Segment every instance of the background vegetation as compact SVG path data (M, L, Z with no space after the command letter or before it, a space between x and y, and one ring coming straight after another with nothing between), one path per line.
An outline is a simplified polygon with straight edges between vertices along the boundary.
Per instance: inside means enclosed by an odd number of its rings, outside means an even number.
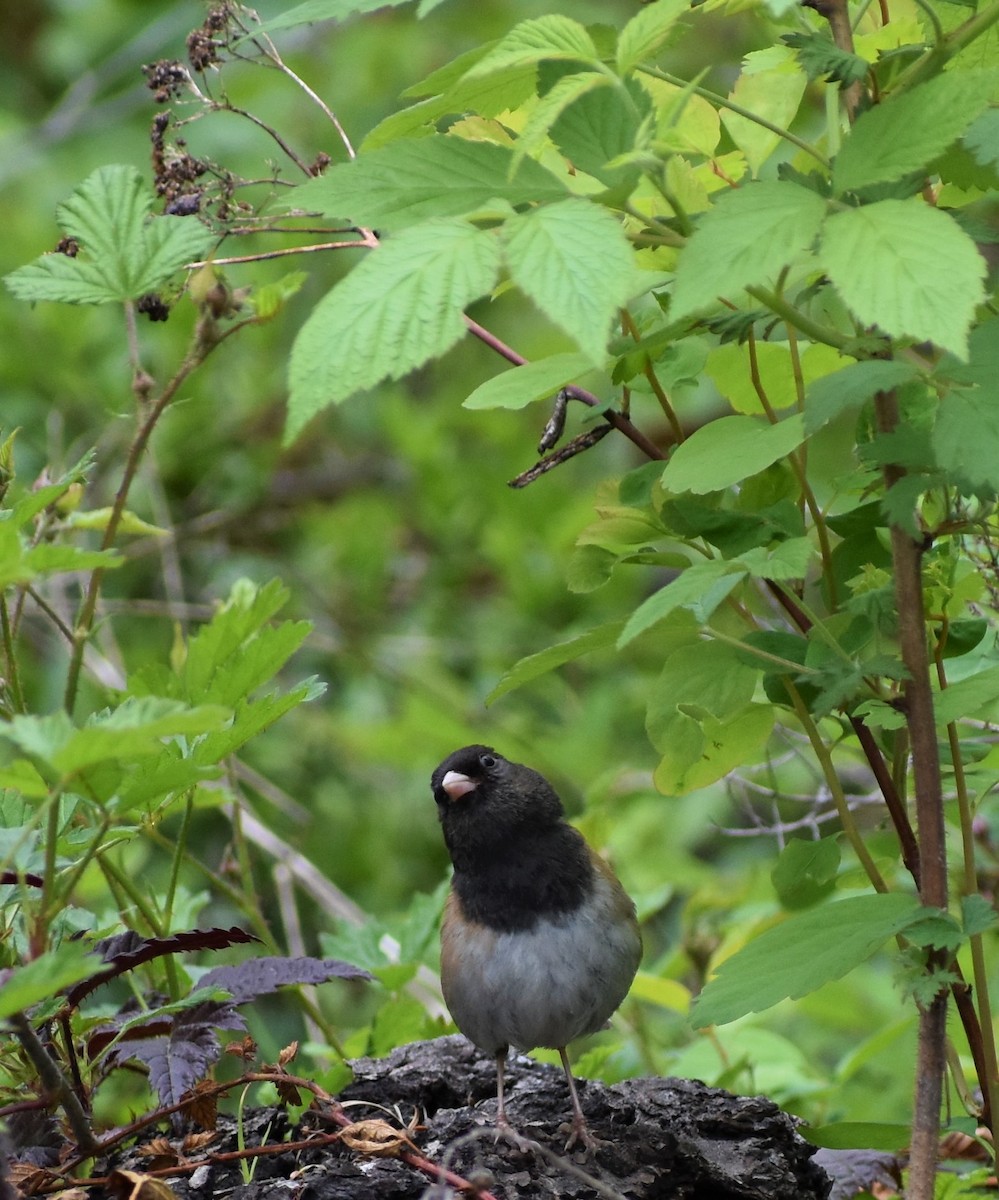
M255 683L293 699L261 714L261 731L216 757L221 769L146 812L138 802L109 822L59 913L7 893L7 962L31 957L75 929L164 935L196 926L250 925L277 952L330 954L376 971L376 985L329 984L311 1001L308 1055L336 1081L340 1054L376 1053L447 1028L433 999L437 918L446 861L427 784L431 768L455 746L481 740L542 770L556 785L589 838L609 854L640 909L648 948L643 972L614 1029L587 1047L579 1068L612 1079L640 1073L686 1074L739 1091L762 1091L817 1126L845 1120L909 1123L917 1017L887 958L876 958L804 997L708 1030L693 1030L686 1012L713 965L788 912L865 882L852 857L806 870L784 846L841 832L828 781L792 719L709 785L663 795L652 782L660 760L643 722L671 635L599 650L487 703L488 695L517 660L629 613L673 576L670 558L617 567L601 587L591 587L592 556L575 544L627 474L635 498L651 479L639 449L616 434L520 490L506 484L532 464L545 418L540 409L468 411L460 402L498 371L494 352L470 337L415 372L314 416L305 435L282 447L292 342L319 300L366 252L346 250L228 267L228 287L272 295L273 320L256 300L224 318L256 322L223 342L181 385L143 457L116 545L124 560L105 575L74 707L79 720L102 711L123 688L183 678L193 645L221 602L252 607L248 586L284 585L255 630L279 610L288 638ZM4 53L0 271L9 272L56 245L55 209L98 166L131 163L149 180L150 126L158 109L140 64L185 57L185 37L206 15L196 4L104 3L19 8ZM53 483L31 540L96 549L108 520L80 518L111 506L135 434L137 401L119 307L28 306L0 299L5 436L15 503ZM404 103L399 93L526 19L562 11L580 22L622 27L637 12L630 0L556 5L485 0L473 9L443 4L418 21L409 7L273 34L286 64L324 98L355 144ZM346 157L324 114L282 73L247 63L225 71L226 110L184 128L190 152L258 185L239 194L262 201L281 156L263 121L310 160ZM54 714L64 702L79 598L91 561L21 565L4 579L20 590L38 575L37 595L11 601L21 714ZM679 37L658 60L673 74L727 96L748 53L761 72L780 64L779 34L823 27L802 9L709 3L693 37ZM686 434L726 413L744 351L723 337L711 346L690 343L664 366L675 413ZM468 312L531 361L572 349L571 339L516 292L502 290ZM868 762L844 742L835 767L870 853L889 877L902 869ZM16 793L19 754L53 755L24 736L7 761L4 856L11 868L45 873L44 817ZM742 99L801 138L820 138L839 100L836 86L813 81L784 96L770 88ZM166 323L139 323L140 366L160 385L177 371L205 305L178 302ZM807 466L820 507L830 502L855 464L856 413L829 426ZM993 617L989 515L976 552L987 582L962 567L939 585L981 619ZM886 587L887 539L869 527L836 567L841 582L868 571L866 593ZM267 1059L302 1030L299 1008L271 1001L250 1018ZM991 781L983 775L976 812L981 893L992 896ZM640 380L635 387L636 423L661 447L675 440L669 419ZM101 1090L99 1116L111 1122L144 1092L133 1074ZM936 18L908 0L890 0L891 18L917 41ZM219 725L209 706L237 700L186 691L210 738ZM59 827L59 870L74 862L73 813ZM737 152L731 128L714 161L720 172ZM889 47L873 33L860 49L872 59ZM948 30L969 11L939 4ZM107 998L88 1012L94 1023L116 1006ZM984 192L976 175L955 202ZM178 989L169 972L154 981L168 995ZM199 734L146 724L144 734ZM976 45L985 63L995 40Z

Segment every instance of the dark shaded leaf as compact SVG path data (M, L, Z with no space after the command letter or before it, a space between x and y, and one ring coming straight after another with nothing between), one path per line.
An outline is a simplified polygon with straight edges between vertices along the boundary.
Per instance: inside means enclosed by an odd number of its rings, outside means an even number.
M132 931L98 942L95 948L110 966L78 984L67 992L66 999L73 1008L98 987L141 964L167 954L222 949L231 945L259 942L260 938L237 927L227 929L217 928L187 931L164 938L143 938Z
M287 958L276 956L265 956L249 960L239 965L216 968L199 979L200 988L222 988L231 993L235 1002L240 1003L274 992L281 986L324 983L334 978L371 980L371 975L365 970L337 959L320 959L312 957Z
M833 1179L833 1187L829 1194L829 1200L848 1200L862 1192L870 1191L874 1184L881 1184L893 1192L901 1183L901 1169L899 1161L895 1155L877 1151L852 1149L844 1150L823 1148L817 1151L812 1160Z

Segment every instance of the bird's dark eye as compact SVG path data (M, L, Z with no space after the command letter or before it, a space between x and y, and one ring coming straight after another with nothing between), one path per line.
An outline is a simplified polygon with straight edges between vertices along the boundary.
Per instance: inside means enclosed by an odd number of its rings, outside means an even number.
M480 765L485 768L489 769L495 766L497 761L495 757L489 754L480 756Z

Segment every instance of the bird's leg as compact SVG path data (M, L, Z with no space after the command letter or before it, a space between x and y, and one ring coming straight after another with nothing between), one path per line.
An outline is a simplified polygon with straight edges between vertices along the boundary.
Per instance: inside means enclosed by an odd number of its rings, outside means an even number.
M573 1111L573 1117L570 1135L565 1145L565 1150L569 1151L579 1142L588 1154L594 1153L601 1144L590 1131L581 1107L574 1079L571 1070L566 1047L559 1047L558 1050L568 1085Z
M496 1054L497 1074L497 1129L502 1130L511 1129L505 1112L504 1081L505 1064L509 1048L504 1047L502 1052Z

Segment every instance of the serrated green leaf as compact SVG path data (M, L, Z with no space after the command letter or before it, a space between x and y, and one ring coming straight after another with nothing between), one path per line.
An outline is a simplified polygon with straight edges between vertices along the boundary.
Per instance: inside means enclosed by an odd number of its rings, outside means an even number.
M125 559L115 551L86 550L62 544L52 543L38 545L26 551L21 560L21 567L27 571L30 577L99 569L113 569L122 565Z
M60 991L98 972L103 964L99 956L93 953L88 945L82 941L68 940L56 949L46 952L24 965L15 967L0 989L0 1018L6 1018L30 1008L41 1000L48 999Z
M826 210L826 202L815 193L790 182L756 182L724 194L700 220L693 235L679 256L669 319L675 320L715 305L721 296L737 299L745 286L771 281L800 255L809 250L819 232Z
M984 896L980 894L973 894L962 898L961 902L962 916L962 924L965 936L969 937L994 927L999 923L999 917L992 903Z
M651 127L652 103L648 92L635 80L627 80L622 87L585 91L561 114L551 127L550 138L577 170L590 174L610 187L618 186L630 178L637 179L638 169L631 165L615 166L613 161L626 158L636 149L645 120Z
M566 197L566 189L550 172L531 159L513 176L514 154L509 148L487 142L471 142L455 136L439 135L407 140L363 154L351 162L332 167L326 174L297 188L289 202L296 208L316 209L330 217L344 217L356 223L387 230L401 229L432 217L451 217L473 212L497 200L513 205L554 201Z
M487 705L530 681L588 653L614 644L623 627L623 622L614 621L599 626L584 633L519 660L510 670L506 672L486 698Z
M750 52L743 60L743 69L729 98L743 108L783 129L790 127L797 112L807 85L807 77L790 49L782 46L772 46L763 50ZM745 155L751 171L755 175L781 142L781 135L728 109L721 111L721 121L739 150Z
M806 389L804 421L806 433L810 435L841 414L859 408L877 393L890 390L916 377L919 372L914 365L903 360L872 360L853 363L814 382Z
M793 33L783 35L781 40L794 49L810 80L825 77L831 81L846 85L865 79L870 69L870 64L860 56L841 49L834 44L828 36L818 33Z
M512 169L517 171L527 155L535 155L543 147L551 129L563 112L588 92L613 86L613 79L604 72L587 71L563 76L539 101L530 113L527 121L517 140Z
M834 214L826 222L820 246L820 263L845 302L862 324L876 326L889 335L931 341L962 359L967 357L968 333L976 307L984 298L985 263L972 241L947 214L915 198L906 200L887 200Z
M999 166L999 108L993 107L981 113L968 130L964 139L964 146L981 166Z
M750 1012L759 1012L787 998L797 999L842 976L871 956L888 940L918 918L922 910L916 897L895 893L845 898L795 915L760 935L730 958L724 960L695 1003L692 1019L696 1027L727 1023Z
M667 42L678 20L690 11L690 0L658 0L645 6L625 26L619 34L616 54L617 68L620 74L625 75L641 62L654 54Z
M470 79L515 66L539 63L546 60L574 60L598 64L599 55L591 37L584 26L572 19L558 14L551 14L522 22L501 39L489 52L466 72L465 79Z
M576 342L594 365L603 366L612 321L635 287L634 255L619 223L608 211L582 199L574 198L536 209L507 222L503 232L506 259L513 282L558 326Z
M135 167L109 164L96 170L57 210L57 220L66 234L80 242L81 254L71 258L58 252L46 255L4 277L8 288L19 300L45 300L79 304L98 304L136 299L162 285L187 262L204 256L214 241L214 235L196 219L171 216L149 216L153 198Z
M981 490L990 493L999 490L999 397L994 389L952 389L942 400L938 409L933 438L937 464L967 491L974 492Z
M564 353L536 360L503 372L479 386L463 402L463 407L475 410L497 408L520 409L533 402L550 398L560 389L592 369L592 364L588 356L578 353Z
M741 415L719 418L700 428L676 448L663 474L663 488L675 493L691 492L702 494L727 488L763 470L795 450L805 439L802 415L796 413L774 425L762 419Z
M463 308L493 288L499 269L499 248L495 237L461 220L441 219L406 229L374 250L318 304L297 337L291 356L289 414L285 440L290 442L318 412L386 379L397 379L444 352L464 335Z
M833 174L834 185L839 192L850 191L881 182L897 180L928 165L969 128L974 120L986 107L999 85L999 70L960 70L941 74L910 91L870 109L858 118L835 160Z
M741 564L718 560L711 560L688 567L676 578L649 597L631 614L618 640L619 649L681 607L690 610L702 625L748 573Z

